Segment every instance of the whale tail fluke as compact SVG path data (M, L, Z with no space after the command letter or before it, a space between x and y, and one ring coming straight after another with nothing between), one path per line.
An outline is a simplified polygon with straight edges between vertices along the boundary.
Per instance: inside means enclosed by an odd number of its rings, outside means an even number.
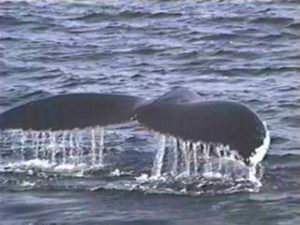
M82 128L99 125L102 126L118 123L130 120L134 113L136 107L144 101L142 98L124 95L109 94L80 93L82 94L69 94L50 97L28 103L14 108L5 112L0 115L0 129L2 130L6 129L41 130L64 130L78 128Z
M257 114L244 105L239 103L227 101L202 101L202 98L197 93L184 88L177 88L152 101L145 101L143 98L125 95L103 94L86 93L82 94L69 94L50 97L25 104L12 109L0 114L0 130L7 129L40 130L66 130L96 126L104 126L128 121L134 117L138 122L151 129L160 133L170 135L185 141L221 144L229 147L237 151L245 160L245 162L254 164L258 161L261 161L269 145L267 128Z
M177 138L193 142L199 142L221 144L237 151L245 160L248 164L256 153L256 149L263 146L268 135L265 126L257 114L244 105L236 102L226 101L203 101L200 96L186 89L177 89L163 95L149 104L145 104L137 108L137 119L140 123L153 130L163 134L168 134Z

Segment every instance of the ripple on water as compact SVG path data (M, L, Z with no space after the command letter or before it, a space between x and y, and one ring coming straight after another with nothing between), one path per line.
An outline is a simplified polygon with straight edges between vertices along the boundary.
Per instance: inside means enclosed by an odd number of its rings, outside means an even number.
M286 124L291 127L298 128L300 127L300 115L296 115L292 116L287 116L282 118L281 121L285 124Z
M192 224L209 223L241 224L250 219L255 224L298 224L299 178L299 125L298 111L300 103L299 92L299 13L298 0L272 0L178 1L107 1L9 0L0 2L0 69L1 73L0 90L0 111L45 95L79 92L120 92L150 98L157 96L176 86L185 86L202 93L203 99L230 99L248 104L268 123L272 136L272 145L263 164L265 170L261 188L246 181L227 180L210 177L182 177L177 180L165 173L167 168L162 168L161 179L151 179L153 153L157 148L152 136L140 128L121 129L107 135L105 156L110 164L102 168L91 168L91 163L86 163L84 167L71 167L69 161L62 167L62 144L57 155L58 165L53 165L49 160L40 164L32 158L29 151L22 162L20 152L20 142L15 142L15 148L1 146L1 163L0 180L1 198L7 203L0 205L4 223L13 224L30 223L34 224L53 223L108 223L149 224ZM90 145L87 136L84 157L90 162ZM172 195L143 195L150 192L168 193ZM248 192L245 194L221 195L237 192ZM186 195L201 195L201 198L191 197ZM174 197L175 193L184 197Z

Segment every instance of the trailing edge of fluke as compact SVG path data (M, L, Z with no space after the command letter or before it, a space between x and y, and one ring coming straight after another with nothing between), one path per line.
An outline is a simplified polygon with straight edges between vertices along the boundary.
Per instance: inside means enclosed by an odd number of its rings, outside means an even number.
M216 143L226 145L237 151L245 160L245 162L254 164L262 160L270 143L270 139L269 134L264 124L257 114L244 105L236 102L226 101L203 101L201 97L195 92L191 91L186 88L177 88L152 101L147 101L143 98L125 95L109 94L84 93L60 95L46 98L18 106L5 112L0 115L0 129L49 130L62 130L95 126L104 126L112 124L126 122L133 118L150 129L164 134L168 134L181 139L195 142L200 141L208 143Z

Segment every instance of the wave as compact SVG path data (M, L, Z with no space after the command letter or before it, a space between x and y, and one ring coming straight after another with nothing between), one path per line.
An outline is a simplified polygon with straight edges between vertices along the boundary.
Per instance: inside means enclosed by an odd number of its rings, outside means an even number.
M300 115L296 115L292 116L287 116L282 118L281 121L285 124L286 124L291 127L298 128L300 127Z
M287 25L294 22L294 20L293 18L281 17L259 17L261 18L257 18L249 21L252 23L265 24L276 25Z
M122 10L124 11L118 11L114 12L114 11L109 12L105 11L99 12L89 12L84 15L76 17L71 18L71 20L85 20L90 22L96 20L98 20L102 18L111 19L115 18L122 19L137 19L141 17L148 18L158 19L162 18L175 17L179 17L183 14L179 13L165 12L152 12L154 13L148 12L126 10Z
M299 31L300 27L300 23L299 23L293 22L295 23L291 23L288 27L296 30Z
M104 1L102 0L5 0L4 4L5 3L12 3L10 2L17 3L22 3L41 2L48 2L52 3L59 2L63 2L80 3L84 5L86 4L98 2L102 2ZM239 3L273 3L271 2L278 3L298 3L298 0L234 0L234 2ZM232 3L232 0L196 0L193 2L213 2L217 3L220 2L224 3L225 2ZM129 0L126 2L140 2L140 0ZM176 2L186 2L186 0L176 0ZM119 0L115 0L115 2L119 2L122 3L125 1ZM107 0L103 2L111 2L110 0ZM149 2L148 0L144 0L144 2Z

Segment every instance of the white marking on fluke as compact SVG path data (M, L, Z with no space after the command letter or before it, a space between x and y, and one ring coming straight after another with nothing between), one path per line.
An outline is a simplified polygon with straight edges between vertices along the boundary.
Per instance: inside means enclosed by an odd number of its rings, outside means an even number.
M265 156L270 145L270 135L265 122L264 123L266 135L263 141L263 144L254 150L253 154L250 156L249 160L251 164L255 166L256 165L260 162L262 161Z

